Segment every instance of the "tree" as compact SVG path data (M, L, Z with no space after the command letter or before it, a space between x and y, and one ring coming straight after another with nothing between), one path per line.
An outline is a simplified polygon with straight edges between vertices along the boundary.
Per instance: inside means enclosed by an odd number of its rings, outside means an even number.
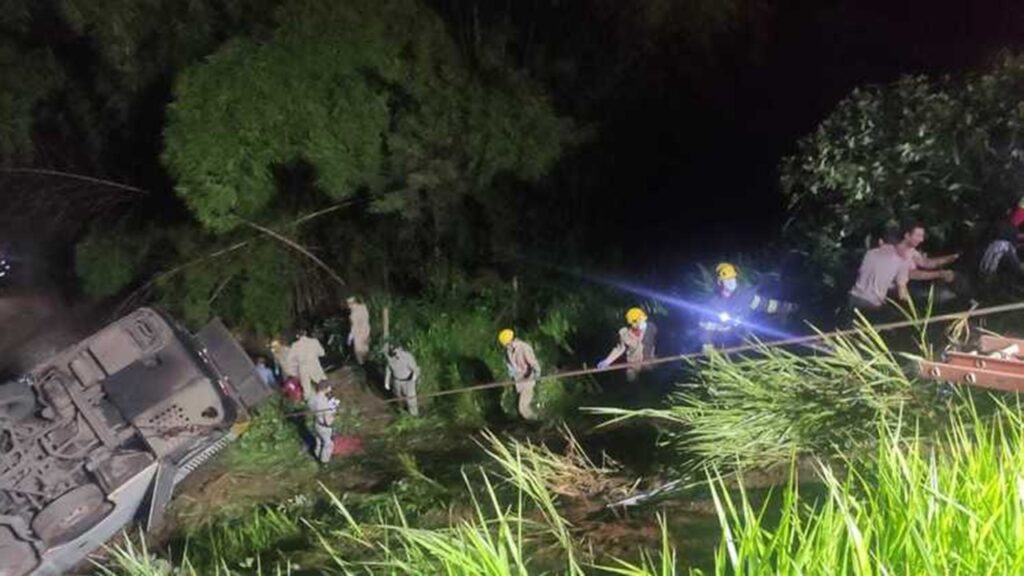
M116 293L160 271L248 239L246 247L216 258L191 263L149 287L166 307L194 325L215 314L264 334L275 332L324 301L337 305L308 260L280 242L256 232L252 224L274 227L310 246L333 267L386 285L390 271L405 266L404 274L425 279L440 268L421 265L434 254L454 263L458 252L475 259L501 216L509 183L539 179L558 158L574 127L556 114L539 87L503 61L499 50L488 51L487 60L471 65L456 50L441 19L418 0L356 1L350 2L297 2L276 13L274 30L261 39L233 37L207 59L186 69L176 80L165 133L164 161L175 182L175 191L196 219L192 224L155 227L148 221L93 232L79 248L79 274L95 295ZM283 225L326 204L357 200L352 209L298 228ZM116 268L102 266L104 253L118 256Z
M372 194L375 212L397 214L410 226L416 226L437 252L464 213L466 200L482 201L503 174L530 181L543 175L560 154L572 131L571 124L558 116L537 86L495 56L484 70L471 67L456 48L439 16L418 0L356 1L348 2L298 2L279 12L279 26L268 42L236 39L203 63L188 70L177 83L166 132L165 161L177 183L176 190L203 225L217 232L231 231L247 219L263 217L282 200L275 170L306 164L313 170L315 187L331 200L345 199L365 189Z
M841 271L852 269L870 235L886 224L913 218L925 222L937 242L958 243L1002 217L1024 187L1024 57L1007 57L987 72L962 79L934 81L923 77L907 77L891 85L858 89L841 102L817 130L800 141L797 154L782 161L781 184L791 215L787 237L804 247L826 271L825 282L834 284Z
M0 166L28 162L33 159L32 132L35 108L39 102L48 97L62 84L63 80L52 55L48 49L30 46L28 40L31 20L29 4L23 0L5 0L0 6L0 77L5 79L0 85Z

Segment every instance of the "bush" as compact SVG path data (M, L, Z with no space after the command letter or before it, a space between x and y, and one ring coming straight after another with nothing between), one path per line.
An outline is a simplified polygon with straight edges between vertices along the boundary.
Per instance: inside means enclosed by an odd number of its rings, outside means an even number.
M806 250L822 268L824 284L844 291L848 286L838 284L846 279L864 250L873 246L870 237L885 224L915 217L925 222L938 243L960 245L1003 216L1016 200L1024 183L1024 109L1019 105L1024 84L1024 57L1007 57L986 72L957 80L934 81L923 77L908 77L890 85L859 88L849 95L815 131L800 141L798 153L781 163L781 188L789 203L790 223L786 232L790 241Z
M574 336L583 322L594 324L593 314L583 314L599 305L603 309L617 310L604 295L572 293L550 288L525 288L517 292L511 285L495 280L470 285L457 276L445 280L435 278L427 292L415 298L372 296L368 303L373 312L377 360L383 365L383 340L376 320L384 307L389 307L391 340L407 347L417 360L422 371L418 394L425 395L508 378L502 350L495 337L501 328L513 327L519 337L533 345L544 372L550 374L563 364L575 360ZM481 426L500 412L518 419L515 388L508 388L450 395L421 401L429 404L431 411L443 413L450 420L472 427ZM588 380L543 380L534 397L544 419L559 420L574 409L594 384ZM343 353L348 327L346 319L330 318L321 323L321 336L331 354L339 358ZM523 303L516 318L512 303L516 298ZM611 328L602 326L601 330L613 334Z
M233 469L250 470L265 470L271 468L307 469L311 471L316 469L316 464L305 452L305 445L300 431L305 424L305 418L291 418L288 413L292 410L281 397L277 396L264 403L250 422L244 434L225 451L225 457L229 466Z
M82 288L87 295L93 297L105 297L113 295L125 288L137 277L142 251L138 246L123 242L119 235L108 235L94 232L75 247L75 270L82 283Z

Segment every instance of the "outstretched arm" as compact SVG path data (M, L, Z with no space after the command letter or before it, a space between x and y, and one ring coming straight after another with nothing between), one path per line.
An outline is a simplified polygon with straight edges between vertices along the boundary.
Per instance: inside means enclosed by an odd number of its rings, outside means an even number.
M909 272L909 278L912 280L922 280L926 281L933 280L941 280L947 282L951 282L956 274L951 270L931 270L918 268Z
M928 257L922 256L916 260L917 267L927 270L933 270L944 267L954 262L959 258L959 254L951 254L937 257Z
M620 341L609 353L604 360L598 363L598 367L601 368L608 366L620 358L625 352L625 345Z

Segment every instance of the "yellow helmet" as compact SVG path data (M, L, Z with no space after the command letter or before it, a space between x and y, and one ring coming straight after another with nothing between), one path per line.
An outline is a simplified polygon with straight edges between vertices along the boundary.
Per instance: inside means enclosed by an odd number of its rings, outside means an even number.
M727 262L722 262L717 265L715 269L716 275L718 280L736 279L738 275L736 267L732 264Z
M640 308L635 307L631 308L626 312L625 317L628 324L633 325L638 323L647 319L647 314Z
M498 340L499 344L503 346L507 346L514 339L515 335L513 330L509 329L502 329L498 334Z

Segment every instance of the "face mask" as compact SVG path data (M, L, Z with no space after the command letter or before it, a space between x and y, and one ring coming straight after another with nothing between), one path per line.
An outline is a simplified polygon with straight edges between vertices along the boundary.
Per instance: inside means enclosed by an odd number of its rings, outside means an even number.
M647 325L647 321L645 320L640 320L636 325L636 326L638 330L642 331L646 330Z
M737 280L733 278L734 279L726 279L722 281L722 288L724 292L730 293L736 290L737 286Z

